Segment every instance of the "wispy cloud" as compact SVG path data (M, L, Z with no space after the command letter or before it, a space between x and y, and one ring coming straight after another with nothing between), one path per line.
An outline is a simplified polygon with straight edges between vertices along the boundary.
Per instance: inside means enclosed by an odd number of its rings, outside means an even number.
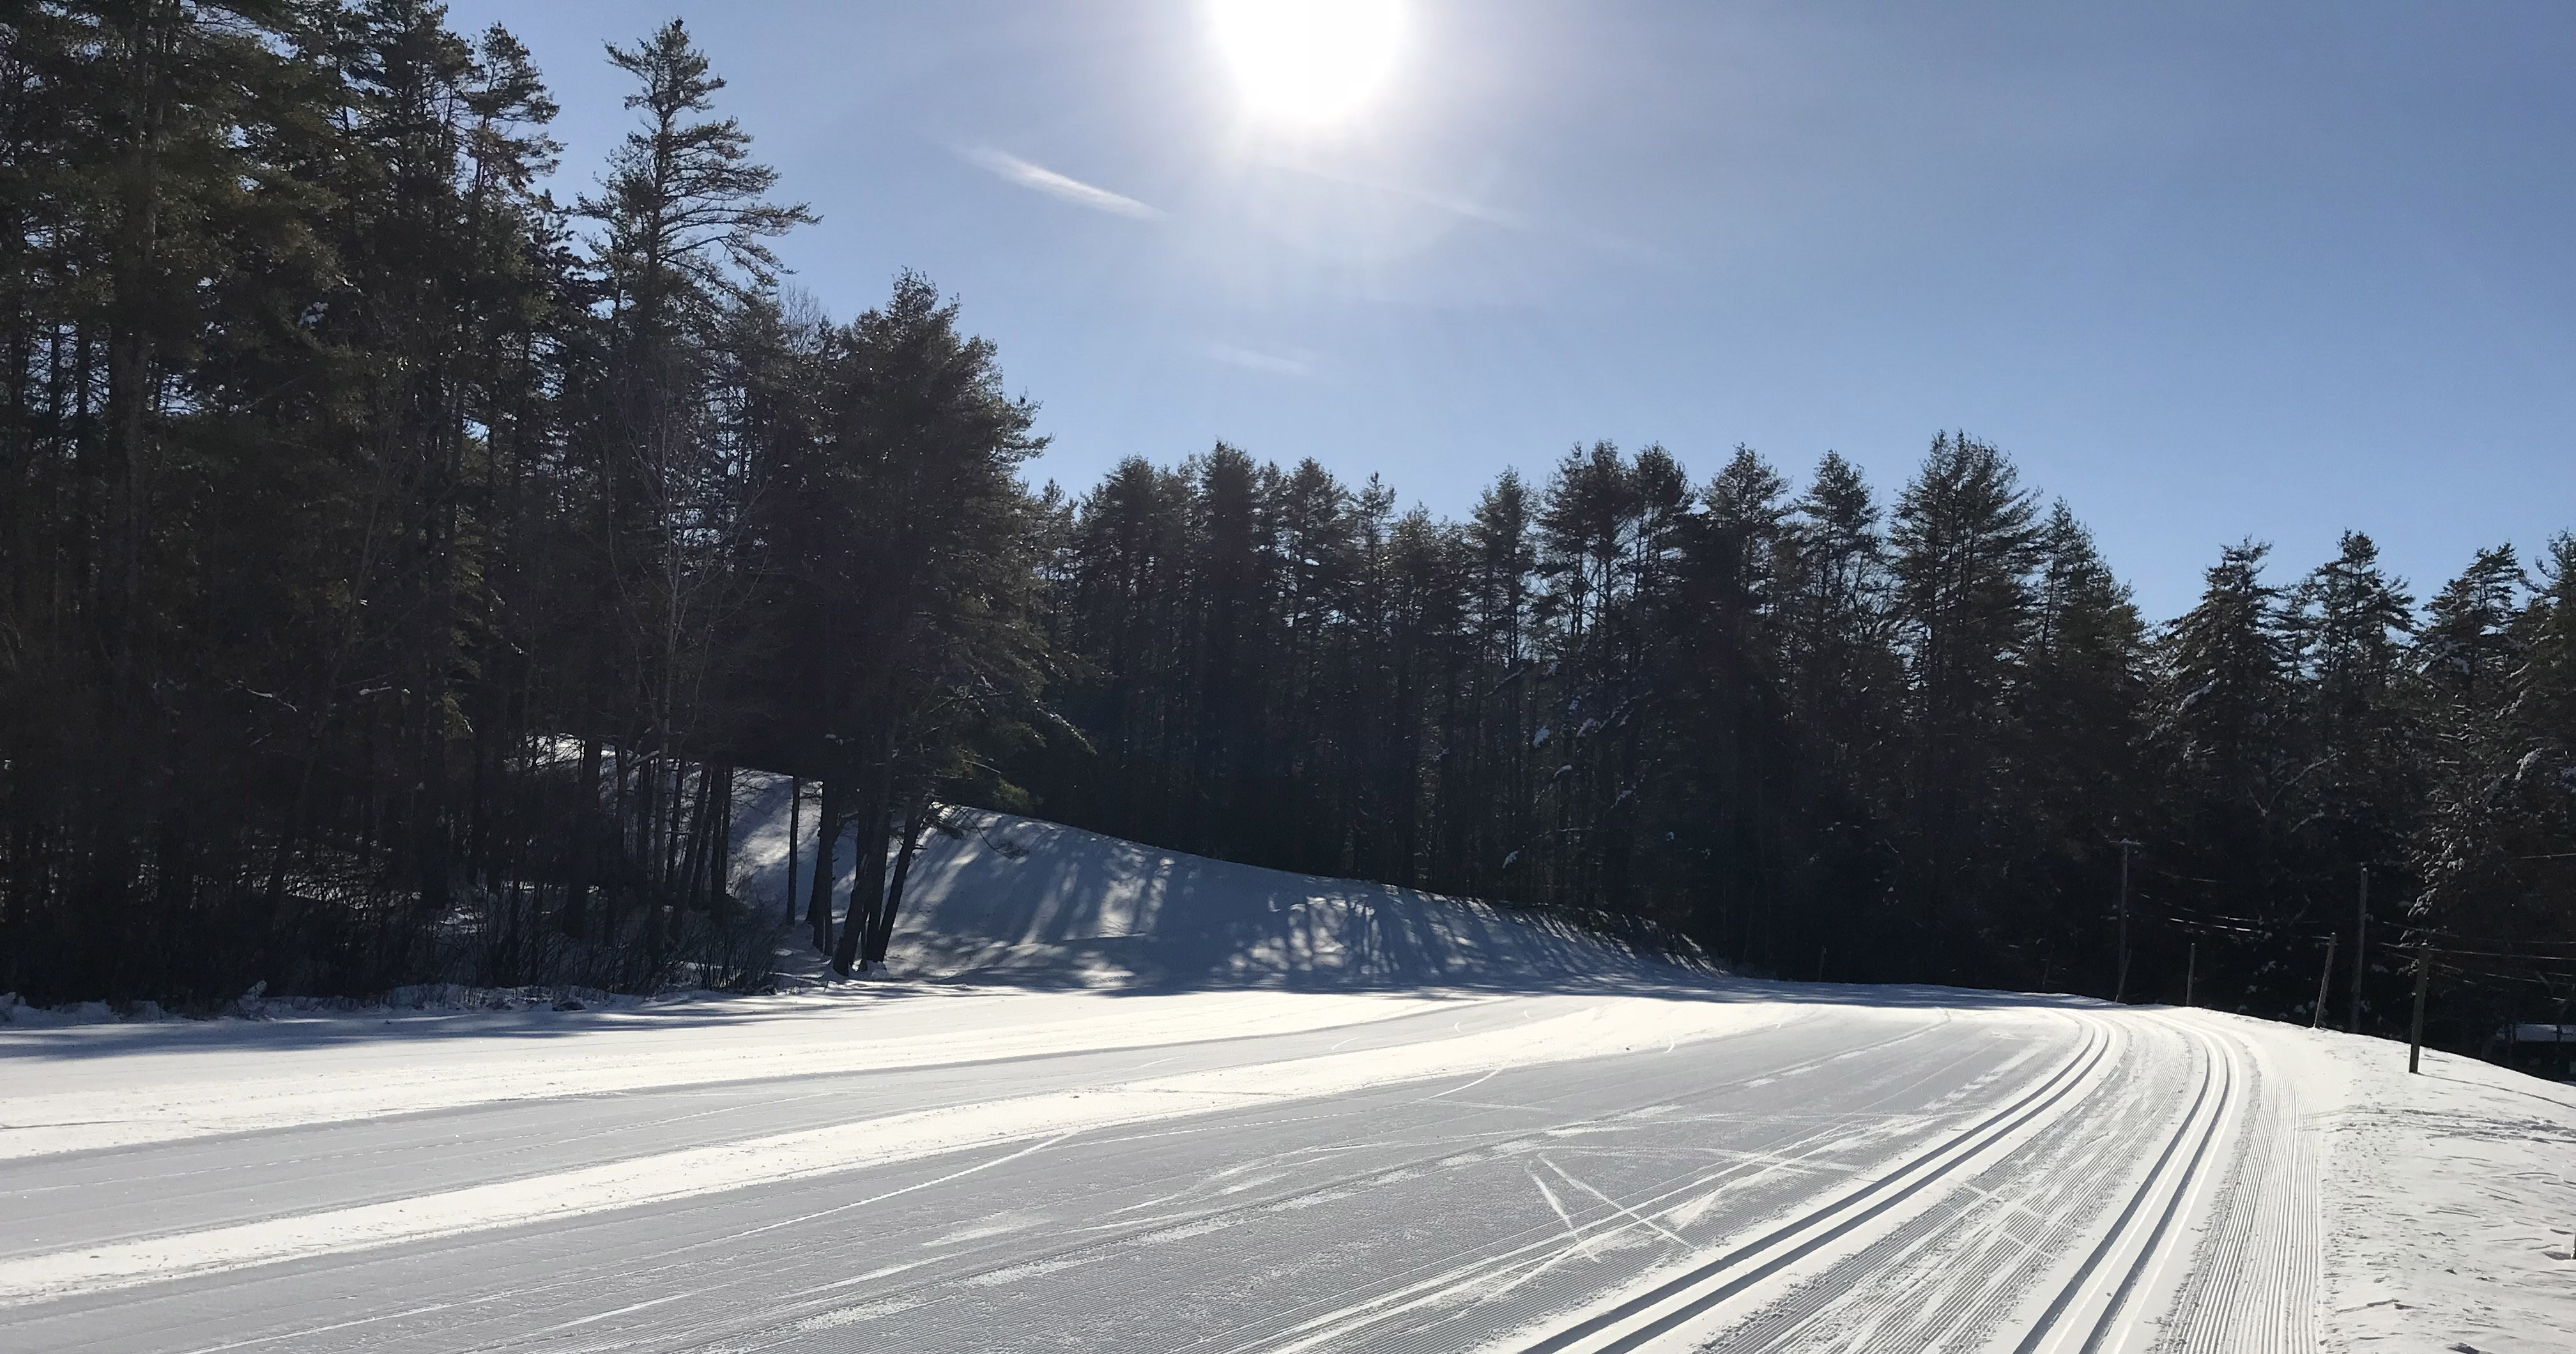
M1270 161L1275 167L1321 181L1384 195L1495 228L1526 235L1569 240L1601 250L1649 262L1662 262L1656 252L1626 237L1610 231L1530 215L1455 194L1384 178L1362 176L1284 159Z
M1291 377L1306 377L1313 373L1313 359L1311 354L1277 354L1249 349L1226 343L1221 342L1210 345L1209 355L1220 362L1263 373Z
M1006 181L1091 209L1142 220L1157 220L1166 217L1166 212L1136 199L1083 182L992 147L969 147L958 150L962 158Z

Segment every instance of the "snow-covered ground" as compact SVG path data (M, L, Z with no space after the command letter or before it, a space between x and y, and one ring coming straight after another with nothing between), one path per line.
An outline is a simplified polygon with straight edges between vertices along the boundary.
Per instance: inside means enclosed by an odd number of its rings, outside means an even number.
M1672 965L1585 932L1477 903L1375 883L1284 873L1171 852L1035 819L953 808L942 831L926 832L908 883L890 966L895 972L969 981L1126 988L1425 986L1521 987L1670 981ZM749 785L737 835L736 892L765 903L787 897L785 783L766 777ZM845 835L837 850L838 895L845 903L857 853L854 837ZM814 844L800 841L800 885L810 880Z
M2576 1086L2546 1081L2473 1059L2427 1050L2419 1075L2408 1076L2403 1045L2234 1017L2194 1013L2194 1020L2240 1029L2269 1049L2293 1084L2304 1135L2319 1160L2325 1216L2324 1273L2332 1347L2369 1350L2576 1351L2576 1170Z
M1818 1350L2576 1350L2576 1091L2443 1054L2409 1078L2399 1046L2207 1013L1996 993L1758 983L1686 970L1480 908L1397 890L1224 866L1019 819L980 815L921 862L917 938L896 954L898 981L572 1011L403 1011L0 1028L0 1348L16 1350ZM743 865L754 889L765 865L755 816Z

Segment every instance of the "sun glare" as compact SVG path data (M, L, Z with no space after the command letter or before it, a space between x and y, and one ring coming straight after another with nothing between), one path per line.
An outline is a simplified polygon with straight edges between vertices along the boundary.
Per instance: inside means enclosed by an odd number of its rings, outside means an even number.
M1405 33L1402 0L1209 0L1215 40L1251 109L1266 119L1315 128L1342 121L1357 111L1389 78Z

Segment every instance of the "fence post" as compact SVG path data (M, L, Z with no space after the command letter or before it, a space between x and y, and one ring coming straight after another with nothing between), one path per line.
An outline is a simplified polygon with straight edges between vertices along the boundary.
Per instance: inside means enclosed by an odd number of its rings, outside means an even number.
M2312 1029L2321 1028L2322 1014L2329 992L2330 980L2333 972L2336 937L2329 935L2327 939L2327 947L2324 964L2321 971L2319 990L2312 1014Z
M2428 956L2419 944L2417 956L2410 1031L2409 1074L2419 1073L2428 978Z
M2117 918L2118 933L2117 968L2115 979L2115 1002L2125 1003L2125 991L2129 965L2128 909L2130 884L2130 855L2137 843L2123 838L2118 844L2121 849L2120 893Z

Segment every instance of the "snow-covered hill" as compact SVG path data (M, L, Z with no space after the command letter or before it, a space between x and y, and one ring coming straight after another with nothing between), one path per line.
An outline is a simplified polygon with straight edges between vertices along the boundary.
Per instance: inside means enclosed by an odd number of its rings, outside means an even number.
M944 830L926 832L910 878L889 966L896 975L984 982L1129 988L1382 986L1387 987L1619 987L1689 980L1694 975L1657 956L1537 915L1382 884L1287 873L1167 851L1036 819L954 807L944 813ZM737 822L736 892L758 905L785 908L788 823L784 781L766 777L748 787ZM837 848L838 897L846 904L857 851L853 832ZM814 861L808 804L798 877L802 886Z

